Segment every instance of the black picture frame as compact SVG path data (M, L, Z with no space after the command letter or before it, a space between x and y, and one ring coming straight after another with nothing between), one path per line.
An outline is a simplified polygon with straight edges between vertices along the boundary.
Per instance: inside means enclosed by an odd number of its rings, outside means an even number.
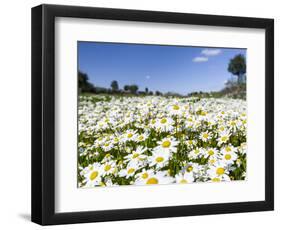
M65 224L89 222L110 221L135 219L185 216L260 211L274 210L274 19L269 19L191 14L118 9L51 5L41 5L32 8L32 210L32 221L42 225ZM55 17L62 17L115 20L162 23L220 26L248 28L258 28L265 29L265 77L265 90L266 94L265 103L266 116L265 139L265 201L211 204L180 206L148 208L128 209L63 213L55 213L55 90L55 49L54 44L55 30Z

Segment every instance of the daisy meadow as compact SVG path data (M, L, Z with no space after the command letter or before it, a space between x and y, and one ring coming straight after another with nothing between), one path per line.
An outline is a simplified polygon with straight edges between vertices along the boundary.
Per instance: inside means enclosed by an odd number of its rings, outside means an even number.
M167 184L172 183L187 184L199 182L215 182L237 180L244 180L246 173L246 122L241 122L246 120L246 104L244 100L224 99L202 99L189 102L184 98L173 99L161 96L125 97L106 96L93 95L91 96L81 96L79 106L79 141L78 145L79 161L78 175L79 187L111 186L126 185ZM85 101L93 101L90 105Z

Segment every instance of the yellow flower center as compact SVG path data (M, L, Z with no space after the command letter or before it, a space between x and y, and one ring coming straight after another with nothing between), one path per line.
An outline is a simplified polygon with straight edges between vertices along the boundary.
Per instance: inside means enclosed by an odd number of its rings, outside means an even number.
M220 182L220 178L213 178L212 181L215 182Z
M145 138L142 136L140 136L137 138L141 141Z
M203 136L206 140L209 136L208 133L204 133Z
M131 133L130 133L126 136L129 138L130 138L134 135Z
M162 147L167 148L169 148L171 144L172 143L168 140L167 140L162 143Z
M165 124L167 121L167 119L166 118L162 118L160 121L161 124Z
M149 178L146 183L147 184L158 184L158 179L153 177L151 178Z
M114 138L114 141L117 142L120 140L118 138Z
M111 165L106 165L104 168L105 171L109 171L111 169Z
M231 150L231 147L228 146L224 149L228 152L231 152L232 148Z
M236 124L235 120L234 122L233 120L230 124L232 125L230 126L235 126Z
M157 163L160 163L164 161L164 158L162 157L158 157L155 159Z
M173 105L173 110L179 110L181 108L177 105Z
M134 153L132 157L133 159L134 157L134 159L138 157L140 155L138 153Z
M213 150L209 150L208 153L210 156L214 155L214 151Z
M184 179L183 179L178 183L184 184L188 183L188 181Z
M105 143L104 146L107 147L109 146L109 143Z
M129 168L131 169L128 169L127 173L128 171L128 174L130 174L134 173L135 169L133 168Z
M220 131L224 131L226 129L224 127L220 127Z
M201 111L201 115L204 116L208 114L204 111Z
M157 122L154 120L152 120L151 123L154 124Z
M231 159L231 155L230 154L226 154L225 157L226 160L230 160Z
M147 174L146 172L142 174L142 178L144 179L148 178L148 172Z
M93 171L90 176L90 180L95 180L97 177L99 173L97 172L99 171Z
M188 172L191 172L193 169L192 165L191 167L190 165L187 169Z
M222 138L221 136L221 140L224 142L228 140L228 137L227 136L223 136Z
M195 154L199 154L200 153L199 149L196 149L195 152Z
M188 144L192 145L193 143L193 141L192 140L188 140Z
M105 187L105 183L101 182L98 184L103 187Z
M223 175L225 171L225 169L221 167L219 168L217 168L216 173L219 175Z

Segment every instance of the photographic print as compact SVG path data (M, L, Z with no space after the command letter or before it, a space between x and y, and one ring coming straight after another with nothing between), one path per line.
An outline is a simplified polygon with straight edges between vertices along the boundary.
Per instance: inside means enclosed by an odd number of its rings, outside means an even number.
M181 184L219 182L228 182L246 179L247 143L246 62L246 49L240 48L179 46L169 45L135 44L81 41L77 43L78 58L77 80L78 84L78 171L77 179L79 188L91 188L99 186L142 185L171 184Z
M46 225L125 220L249 212L274 210L274 19L152 11L43 4L32 8L31 39L32 75L32 142L31 151L32 159L31 220L37 224ZM143 196L144 192L150 192L149 196Z

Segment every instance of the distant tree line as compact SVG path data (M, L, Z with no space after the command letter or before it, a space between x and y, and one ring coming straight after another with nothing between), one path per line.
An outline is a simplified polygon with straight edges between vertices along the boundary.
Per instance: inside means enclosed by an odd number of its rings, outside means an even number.
M83 71L78 71L78 83L79 91L83 93L87 93L106 94L119 94L148 95L154 95L154 92L149 90L146 86L145 91L140 91L138 85L134 84L130 85L124 85L123 89L120 89L119 86L118 82L115 80L112 81L109 88L95 86L95 85L89 82L89 79L87 74L82 72ZM156 91L155 94L159 96L164 94L159 91Z
M80 71L78 73L78 80L79 88L80 92L86 92L100 94L118 94L147 95L151 95L171 97L182 97L186 96L207 97L221 97L227 95L234 97L241 98L246 98L246 62L245 57L241 54L239 54L230 59L227 70L234 76L236 76L236 80L228 80L225 84L225 86L221 91L205 92L200 91L196 92L192 92L186 95L183 95L175 92L171 92L163 93L157 90L156 92L150 91L147 86L144 91L139 90L139 86L135 84L130 85L126 85L125 84L123 88L119 88L119 83L115 80L112 81L109 88L95 86L95 85L89 82L89 79L87 74Z

